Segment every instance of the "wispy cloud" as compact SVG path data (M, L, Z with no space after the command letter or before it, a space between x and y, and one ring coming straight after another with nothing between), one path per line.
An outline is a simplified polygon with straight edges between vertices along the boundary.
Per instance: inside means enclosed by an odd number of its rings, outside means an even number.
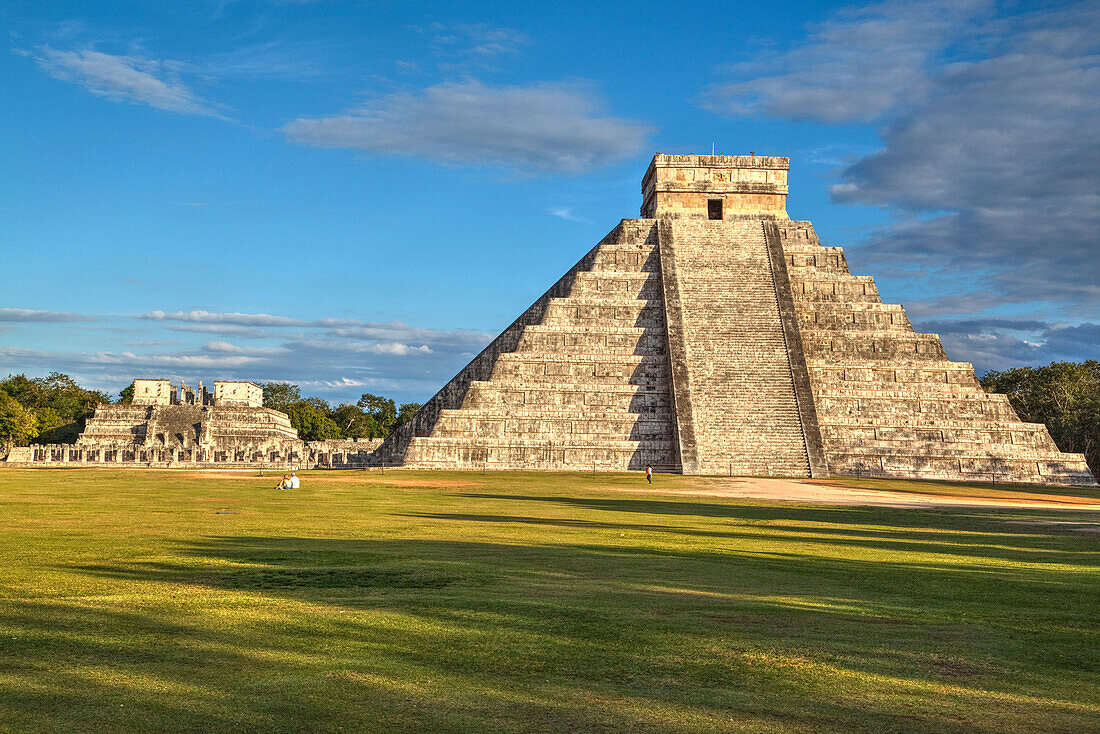
M434 52L450 56L470 56L485 59L516 53L523 46L531 42L527 35L515 29L504 27L496 27L485 24L463 24L447 25L434 22L428 29L432 35L432 47Z
M227 119L214 104L198 96L180 77L185 65L175 61L131 55L114 55L88 49L71 51L58 50L48 46L41 46L33 52L20 52L32 57L44 71L55 78L81 85L91 92L115 101L147 105L158 109L184 114L201 115Z
M586 222L586 219L576 216L573 212L572 207L566 207L552 207L548 210L551 215L568 221L582 222Z
M0 322L78 322L95 321L101 318L93 315L18 308L0 308Z
M296 119L282 129L289 140L306 145L418 157L450 164L509 168L527 171L576 173L613 163L642 149L648 134L648 126L636 121L603 116L603 104L588 85L579 83L547 83L494 87L472 80L459 83L444 83L413 92L396 93L334 117Z
M187 312L178 311L169 313L159 310L155 310L139 316L140 319L155 321L173 321L202 324L232 325L239 326L260 326L281 327L304 326L310 322L297 319L261 313L256 314L229 312L231 313L221 313L198 310Z

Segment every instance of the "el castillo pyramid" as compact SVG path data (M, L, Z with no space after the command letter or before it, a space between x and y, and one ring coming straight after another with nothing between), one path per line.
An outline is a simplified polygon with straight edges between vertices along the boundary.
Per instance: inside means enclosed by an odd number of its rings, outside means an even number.
M643 179L640 219L625 219L378 448L375 458L389 465L429 468L596 470L656 469L694 474L826 477L831 474L910 478L973 479L1093 485L1094 481L1081 454L1060 453L1043 425L1022 423L1004 395L984 393L970 364L949 361L937 335L915 333L900 305L882 304L872 277L850 275L842 248L821 246L810 222L790 220L786 212L788 158L656 154Z

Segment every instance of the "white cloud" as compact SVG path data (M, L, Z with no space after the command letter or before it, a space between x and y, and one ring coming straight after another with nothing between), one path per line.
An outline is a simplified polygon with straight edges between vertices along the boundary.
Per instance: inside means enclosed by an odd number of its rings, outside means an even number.
M0 347L0 372L43 374L55 370L70 374L88 386L115 393L136 376L158 376L189 380L244 379L259 381L289 381L343 400L355 400L364 388L383 391L401 401L422 400L434 393L492 339L490 334L420 328L399 322L372 322L347 318L297 319L269 314L197 311L155 311L134 317L141 339L127 338L128 350L87 352ZM218 335L198 347L156 338L164 329L196 331ZM234 336L266 339L267 343L238 344ZM262 328L241 324L265 324Z
M413 353L418 353L427 354L433 351L426 345L412 346L396 342L387 342L370 345L369 350L376 353L382 354L405 355Z
M1100 324L1087 322L1074 324L1055 323L1035 320L1004 318L981 318L973 319L914 321L915 328L923 332L938 333L945 347L953 358L973 363L977 372L981 374L991 369L998 370L1024 365L1038 366L1055 361L1081 361L1095 357L1100 347Z
M733 71L741 77L711 90L710 107L735 115L759 114L820 122L875 121L884 146L847 163L831 193L835 201L884 207L894 216L892 222L872 232L864 244L848 251L855 270L912 275L928 297L921 306L926 315L1000 306L1042 302L1078 319L1100 316L1100 259L1096 252L1100 218L1100 145L1094 129L1100 114L1100 6L1081 2L1026 12L993 8L982 0L956 3L881 3L838 13L812 31L806 41L773 59L778 73L742 66Z
M515 29L502 27L495 27L484 24L459 24L450 26L439 23L435 23L431 25L433 49L436 53L451 56L469 56L487 58L516 53L520 47L528 44L530 40L527 35Z
M0 308L0 322L38 322L42 323L53 322L78 322L98 320L99 317L93 315L18 308Z
M242 326L229 324L175 323L167 325L168 329L180 332L212 334L227 336L236 336L244 338L263 339L273 336L273 332L263 328Z
M261 313L255 314L231 312L225 313L210 312L202 310L197 310L186 312L180 311L169 313L160 310L156 310L139 316L143 319L157 321L175 321L202 324L231 325L242 326L291 327L307 325L307 321Z
M831 19L812 27L805 41L781 54L761 54L755 60L728 68L734 80L713 85L706 93L705 104L716 111L737 116L760 115L827 122L870 121L895 108L926 96L929 89L929 67L941 62L951 43L973 30L974 20L987 16L992 7L990 0L930 0L918 3L901 0L890 1L837 11Z
M43 70L55 78L79 84L93 93L115 101L125 101L183 114L203 115L226 119L213 104L198 96L180 78L183 65L175 61L154 59L138 56L116 55L90 50L64 51L43 46L31 55Z
M575 83L539 83L521 86L490 87L473 80L435 85L419 91L396 93L340 115L320 118L298 118L282 128L289 140L307 145L419 157L452 164L511 168L529 171L577 173L618 161L641 150L649 130L637 121L602 116L603 104L586 85Z
M573 212L572 207L552 207L548 210L551 215L568 221L583 222L588 221L583 218L576 216Z

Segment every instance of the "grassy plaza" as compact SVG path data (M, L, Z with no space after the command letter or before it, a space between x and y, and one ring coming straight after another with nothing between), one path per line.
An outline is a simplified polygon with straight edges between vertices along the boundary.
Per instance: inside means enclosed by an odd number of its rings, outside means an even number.
M275 476L132 470L9 470L0 472L0 731L135 731L836 732L1079 732L1100 730L1100 511L987 507L921 509L827 505L646 493L641 474L460 473L395 471L305 473L302 490L276 491ZM1056 490L866 481L859 487L1004 499L1041 496L1096 500L1096 489ZM655 487L680 490L737 481L661 475Z

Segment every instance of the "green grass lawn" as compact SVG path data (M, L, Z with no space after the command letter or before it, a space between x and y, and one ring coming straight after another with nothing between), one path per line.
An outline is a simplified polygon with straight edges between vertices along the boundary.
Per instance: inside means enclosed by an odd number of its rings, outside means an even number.
M623 493L644 481L638 474L616 475L408 472L307 474L301 491L273 491L274 477L212 477L183 472L0 470L0 731L137 731L834 732L1079 732L1100 730L1100 535L1042 520L1100 522L1100 513L982 509L920 510L817 506ZM690 487L693 478L658 476L658 486Z

